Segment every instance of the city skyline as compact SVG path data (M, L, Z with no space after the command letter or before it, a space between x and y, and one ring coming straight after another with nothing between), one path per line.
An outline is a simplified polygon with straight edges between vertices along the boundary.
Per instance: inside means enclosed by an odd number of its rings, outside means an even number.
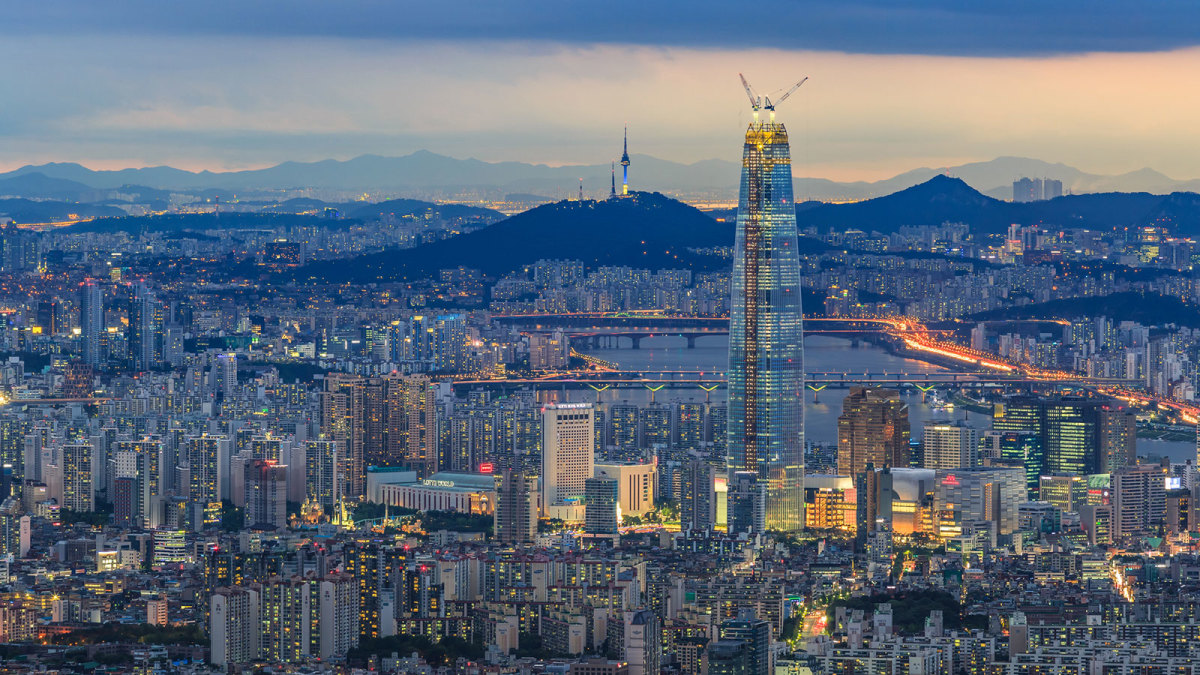
M1108 0L961 5L951 0L851 0L562 5L545 0L412 6L375 0L88 4L69 0L0 10L0 93L14 104L0 109L0 657L5 673L160 673L710 675L1195 673L1200 649L1200 183L1125 168L1149 165L1193 176L1191 111L1200 100L1200 8L1158 0L1134 8ZM194 173L166 167L101 173L68 163L3 172L10 158L61 155L96 163L179 161L192 168L284 162L263 171ZM585 161L554 167L454 157ZM863 177L888 170L888 180L842 183L809 176Z

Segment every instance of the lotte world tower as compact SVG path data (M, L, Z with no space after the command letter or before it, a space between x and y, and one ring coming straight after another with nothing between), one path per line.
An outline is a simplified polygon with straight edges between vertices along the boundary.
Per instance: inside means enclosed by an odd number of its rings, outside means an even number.
M801 287L789 141L784 125L774 121L774 107L769 98L758 98L746 84L756 116L745 133L732 281L727 456L731 490L750 479L757 495L754 522L769 530L796 531L803 529L804 413L804 379ZM759 109L770 111L769 120L759 121ZM798 88L803 80L776 101L776 105Z

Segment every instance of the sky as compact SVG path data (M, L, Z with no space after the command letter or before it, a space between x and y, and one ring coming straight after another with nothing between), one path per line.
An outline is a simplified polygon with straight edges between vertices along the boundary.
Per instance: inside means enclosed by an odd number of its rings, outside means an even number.
M364 154L401 155L424 149L456 157L566 164L601 164L618 155L622 125L629 123L631 151L678 161L737 158L750 109L737 75L742 71L761 94L786 88L805 75L811 79L778 111L791 132L797 174L844 180L876 180L919 166L940 167L1012 154L1065 163L1096 173L1121 173L1149 166L1176 178L1200 178L1200 3L1162 1L963 2L952 0L810 2L806 0L647 2L506 1L438 3L389 0L211 0L201 2L43 0L0 5L0 171L51 161L75 161L97 169L167 164L194 170L226 170Z

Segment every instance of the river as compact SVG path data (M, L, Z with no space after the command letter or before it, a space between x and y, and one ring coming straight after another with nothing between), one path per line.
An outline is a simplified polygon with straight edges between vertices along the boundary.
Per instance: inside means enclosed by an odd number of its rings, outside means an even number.
M642 339L640 349L625 347L587 350L588 354L615 363L628 370L648 369L713 370L723 371L727 368L728 346L727 336L709 336L698 338L693 349L687 349L685 338L663 336ZM850 340L822 335L813 335L805 338L805 359L807 372L838 372L909 373L950 372L948 368L895 355L866 342L854 343ZM841 414L842 402L850 390L843 388L828 388L818 393L806 391L805 422L806 440L818 444L837 444L837 418ZM951 412L942 407L935 410L914 388L905 388L903 398L908 403L913 439L919 439L923 425L930 420L962 420L980 430L991 429L991 416L956 408ZM1138 439L1138 454L1144 456L1163 455L1178 463L1196 457L1196 445L1185 442ZM649 403L651 393L646 389L615 388L599 393L575 390L566 392L567 400L612 402L625 400L641 404ZM698 388L693 391L682 389L664 389L654 395L662 402L705 400L705 393ZM710 393L712 401L724 400L726 393L724 386Z

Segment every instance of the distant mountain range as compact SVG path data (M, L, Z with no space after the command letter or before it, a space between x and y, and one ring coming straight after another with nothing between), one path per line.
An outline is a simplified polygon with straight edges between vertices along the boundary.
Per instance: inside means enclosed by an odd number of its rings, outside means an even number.
M137 199L163 199L162 191L214 191L214 195L305 188L442 197L468 193L498 199L511 194L552 200L575 196L582 178L586 196L595 197L607 194L611 182L610 164L551 166L518 162L488 162L472 159L456 159L423 150L400 158L366 155L343 161L287 162L264 169L222 172L191 172L165 166L107 171L92 170L70 162L27 166L0 175L0 196L84 202L101 201L113 190ZM1149 168L1114 176L1087 173L1067 165L1026 158L1002 157L993 160L946 167L915 169L882 181L844 183L819 178L796 176L795 189L797 200L858 200L889 194L945 174L959 178L980 192L1002 199L1011 198L1011 181L1024 176L1060 179L1067 191L1077 193L1120 191L1162 193L1200 190L1200 180L1175 180ZM740 170L738 163L713 159L685 165L644 155L632 156L631 186L693 198L735 198Z

